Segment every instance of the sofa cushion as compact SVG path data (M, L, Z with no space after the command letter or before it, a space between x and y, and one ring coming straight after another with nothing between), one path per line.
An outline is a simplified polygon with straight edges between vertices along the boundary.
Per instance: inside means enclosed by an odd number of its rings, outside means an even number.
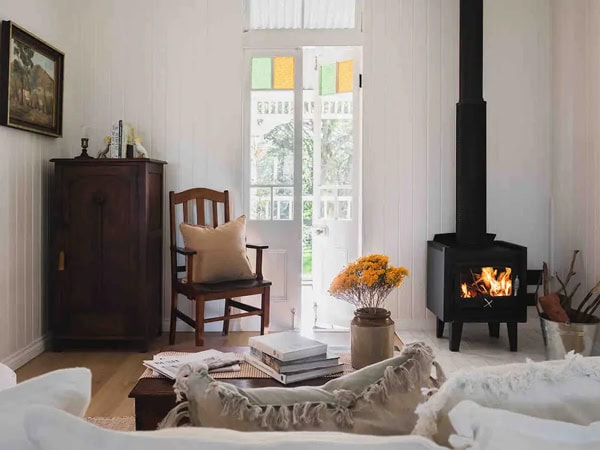
M248 433L221 429L189 427L174 428L158 431L136 432L120 432L103 429L67 414L46 407L31 407L25 418L25 430L34 450L64 450L68 448L80 450L114 450L118 449L137 450L190 450L194 449L211 450L338 450L363 449L382 450L443 450L444 448L422 437L416 436L363 436L329 432L258 432Z
M202 283L213 283L234 280L255 279L247 254L246 245L246 221L245 216L241 216L237 219L215 228L181 223L180 228L183 238L186 247L198 251L193 257L193 282Z
M364 368L318 387L303 387L241 389L227 383L215 381L208 373L206 367L184 369L178 376L175 387L177 393L186 397L187 401L176 406L163 421L161 427L175 426L187 416L192 425L234 429L242 431L281 430L295 430L342 431L363 434L391 435L396 434L409 434L416 422L415 407L425 399L421 388L428 387L433 357L431 349L422 343L406 345L400 355Z
M600 448L600 424L585 426L552 420L537 418L504 410L483 407L471 401L463 401L450 411L449 416L453 427L457 432L450 437L450 444L456 448L465 448L493 450L520 449L570 450L581 450L595 448Z
M91 374L89 370L84 368L75 368L54 371L21 383L13 387L0 391L0 449L13 449L26 450L31 448L26 437L23 422L26 409L32 405L44 405L56 408L77 416L83 416L88 407L91 396Z
M7 366L1 363L0 364L0 391L7 388L12 387L16 384L16 373L11 369Z
M600 358L585 358L580 355L569 354L565 360L541 362L537 363L530 361L523 364L513 364L489 367L484 367L457 372L450 377L443 386L424 403L417 408L418 420L414 433L434 438L437 442L446 445L449 436L453 431L448 415L449 411L463 400L471 400L482 406L501 409L540 418L562 421L582 425L587 425L600 419Z

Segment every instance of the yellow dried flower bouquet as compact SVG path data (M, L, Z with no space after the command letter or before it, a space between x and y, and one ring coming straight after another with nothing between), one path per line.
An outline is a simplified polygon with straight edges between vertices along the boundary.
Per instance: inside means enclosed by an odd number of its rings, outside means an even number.
M385 299L393 289L400 286L409 274L409 270L402 266L396 267L389 264L389 257L381 254L372 254L358 258L355 262L351 263L342 271L336 277L332 282L329 289L329 293L336 298L346 301L359 309L375 310L384 306Z

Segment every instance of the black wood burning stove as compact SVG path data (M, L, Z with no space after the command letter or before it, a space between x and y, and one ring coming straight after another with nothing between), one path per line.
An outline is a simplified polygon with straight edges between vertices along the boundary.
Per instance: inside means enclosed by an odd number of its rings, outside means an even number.
M436 235L433 241L428 241L427 268L428 273L427 290L427 308L437 316L437 336L442 337L445 322L450 322L450 351L459 351L463 322L488 322L490 336L499 337L499 323L507 323L511 351L517 351L517 322L526 322L527 249L522 246L502 241L495 241L495 235L486 233L486 104L482 96L483 28L483 0L460 0L460 46L459 101L457 105L456 190L456 233Z

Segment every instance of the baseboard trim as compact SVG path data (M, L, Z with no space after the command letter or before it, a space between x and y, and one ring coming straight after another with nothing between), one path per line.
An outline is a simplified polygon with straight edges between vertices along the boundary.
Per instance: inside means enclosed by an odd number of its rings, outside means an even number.
M13 370L15 370L21 367L45 351L47 347L48 340L48 336L45 335L35 340L22 349L15 352L4 359L1 362Z

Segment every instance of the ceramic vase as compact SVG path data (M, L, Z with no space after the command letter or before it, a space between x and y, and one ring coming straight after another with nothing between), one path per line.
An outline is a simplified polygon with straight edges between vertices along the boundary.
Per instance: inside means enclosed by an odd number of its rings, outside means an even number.
M355 311L355 316L351 323L351 361L353 368L358 369L383 360L393 356L394 323L391 317L391 312L382 308L360 308Z

